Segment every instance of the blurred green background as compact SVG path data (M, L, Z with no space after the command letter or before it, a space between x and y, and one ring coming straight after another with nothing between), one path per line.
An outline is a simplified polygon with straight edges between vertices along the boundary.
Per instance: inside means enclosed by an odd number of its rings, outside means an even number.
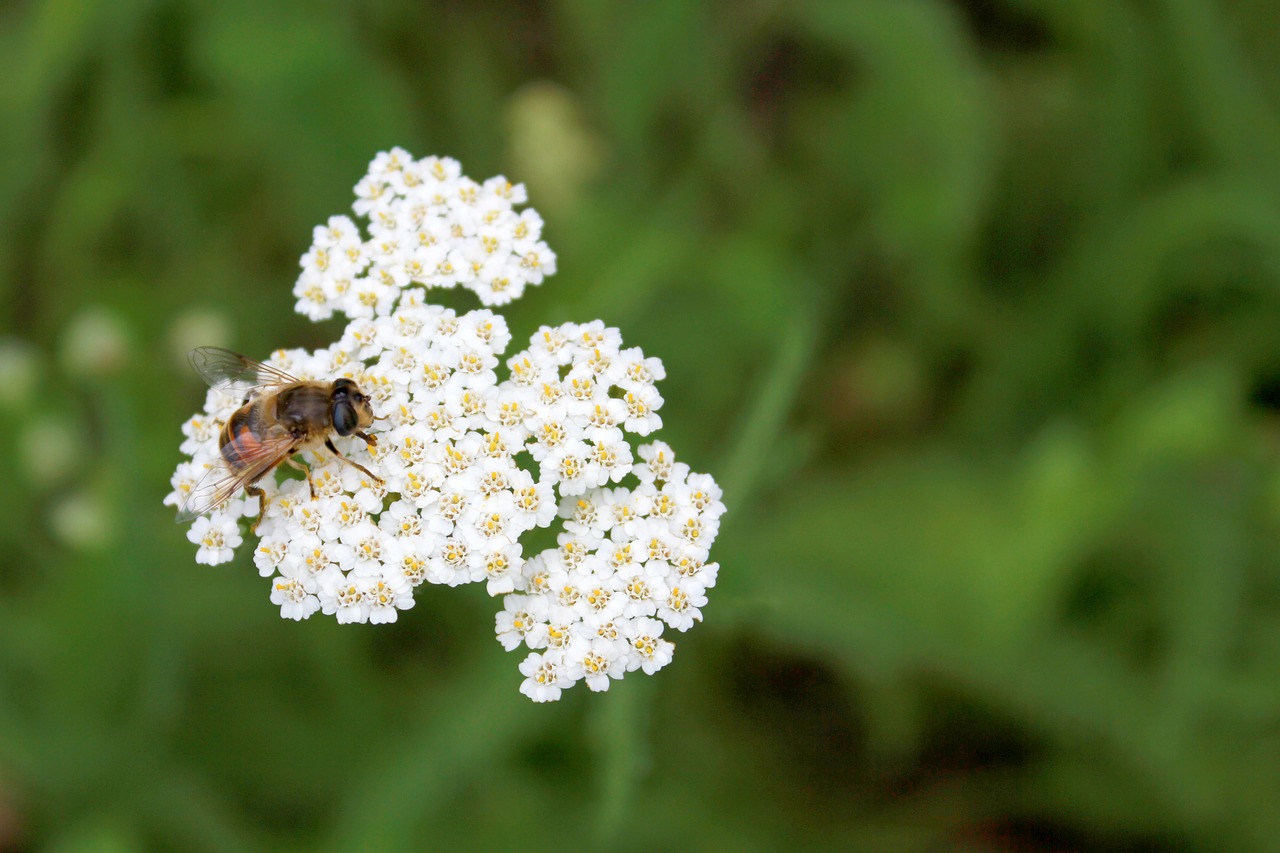
M1271 0L947 0L336 3L173 0L45 1L0 6L0 547L0 850L550 850L1280 850L1280 5ZM723 484L730 512L712 554L723 566L702 626L682 636L668 669L537 707L517 693L519 656L500 650L483 588L427 589L393 627L284 622L245 552L231 566L203 567L162 499L179 456L179 425L204 399L181 354L194 343L223 343L249 353L329 343L341 327L293 315L291 288L313 225L347 209L369 158L392 145L457 157L476 180L500 173L528 184L561 272L505 311L519 342L541 324L602 318L667 365L663 439Z

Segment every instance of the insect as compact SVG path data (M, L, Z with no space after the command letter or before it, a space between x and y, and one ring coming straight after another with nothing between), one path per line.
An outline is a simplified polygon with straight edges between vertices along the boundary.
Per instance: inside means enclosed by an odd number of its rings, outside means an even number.
M226 421L219 438L221 458L188 495L176 518L182 524L211 510L243 488L248 495L258 497L261 509L251 528L254 532L266 513L268 497L256 483L283 462L305 473L314 500L317 495L309 466L293 457L303 451L325 449L339 460L355 467L380 484L382 480L358 463L342 455L334 445L330 433L356 436L373 447L377 438L364 432L375 421L369 399L350 378L340 378L330 382L300 380L278 369L220 347L199 347L189 353L190 364L212 389L235 396L244 395L242 406Z

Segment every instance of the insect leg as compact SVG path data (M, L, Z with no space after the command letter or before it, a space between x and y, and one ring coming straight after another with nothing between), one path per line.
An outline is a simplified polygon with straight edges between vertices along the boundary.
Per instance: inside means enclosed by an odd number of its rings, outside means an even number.
M264 490L260 487L252 484L245 485L245 494L258 497L260 504L260 510L257 519L251 524L250 528L251 532L256 534L257 527L262 521L268 506L268 499Z
M306 476L309 485L312 500L316 499L317 495L312 476L310 467L296 458L295 456L290 456L285 460L288 464L298 470L303 471Z
M380 485L383 485L383 480L375 475L365 467L354 461L349 459L341 454L334 445L331 439L326 439L325 445L330 452L337 458L343 462L353 466L368 476Z

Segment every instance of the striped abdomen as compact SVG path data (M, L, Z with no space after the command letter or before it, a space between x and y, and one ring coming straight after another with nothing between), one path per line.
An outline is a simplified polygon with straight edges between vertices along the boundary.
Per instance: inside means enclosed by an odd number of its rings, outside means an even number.
M262 455L263 442L251 426L257 419L252 412L254 405L250 404L242 407L234 413L224 426L221 438L221 454L233 470L239 470L260 460Z

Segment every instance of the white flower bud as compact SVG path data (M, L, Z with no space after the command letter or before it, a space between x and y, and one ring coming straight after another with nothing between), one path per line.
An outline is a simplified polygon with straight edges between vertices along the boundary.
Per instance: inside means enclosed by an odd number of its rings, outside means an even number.
M22 410L27 407L29 398L37 383L40 367L37 352L27 341L14 337L2 337L0 341L0 386L6 390L0 397L0 409L9 410Z
M20 464L29 482L39 488L48 488L66 481L76 469L83 456L85 440L82 429L78 423L61 414L40 414L23 423L19 437L19 454Z
M176 364L186 367L188 353L196 347L211 345L227 347L231 342L232 334L231 323L223 312L208 308L193 308L184 312L170 325L167 336L170 353Z
M552 212L564 211L575 203L584 185L597 174L604 160L604 144L599 134L590 127L580 99L560 85L547 81L537 81L524 86L512 96L507 106L508 149L511 162L517 172L525 176L545 207Z
M111 544L115 527L111 514L103 501L87 493L81 492L62 499L51 508L49 515L49 524L55 536L69 546L81 550L99 550Z
M124 320L114 311L99 306L87 308L74 317L63 331L60 341L60 356L64 369L72 375L86 378L110 376L119 373L126 365L130 356L131 345L130 334Z

